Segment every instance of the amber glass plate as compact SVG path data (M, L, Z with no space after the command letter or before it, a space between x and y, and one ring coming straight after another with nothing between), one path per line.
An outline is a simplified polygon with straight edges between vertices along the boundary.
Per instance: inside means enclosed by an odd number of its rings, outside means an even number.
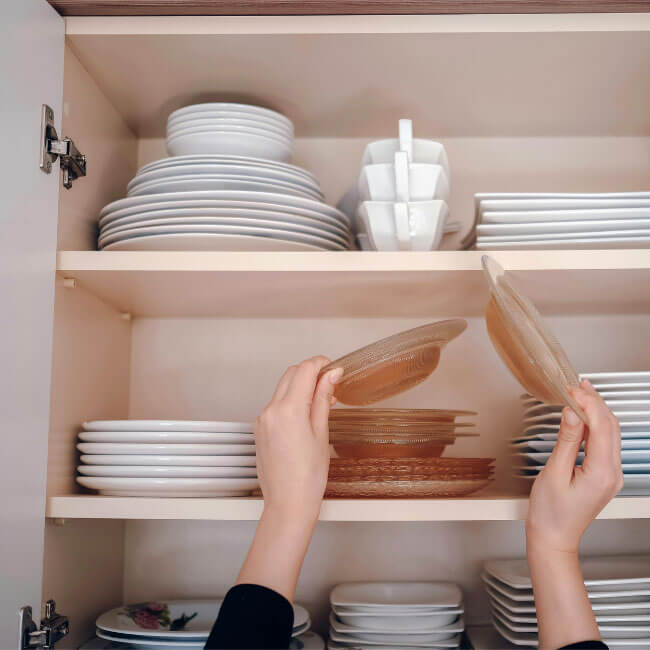
M490 284L491 296L486 312L486 322L489 335L495 348L514 376L529 393L544 403L570 406L585 423L586 418L581 408L570 395L568 387L579 385L579 379L566 354L531 301L517 292L507 279L501 266L488 256L483 256L482 261L485 274Z
M429 324L403 332L394 335L371 344L334 361L323 369L321 373L340 367L344 370L343 375L336 387L334 394L341 403L352 405L360 405L371 404L405 391L424 381L435 369L439 363L441 350L450 341L462 333L468 327L464 319L452 319Z
M388 480L363 480L351 482L337 481L328 481L325 494L326 498L450 498L466 496L483 488L490 483L492 479L459 479L455 478L450 480L406 480L402 481Z

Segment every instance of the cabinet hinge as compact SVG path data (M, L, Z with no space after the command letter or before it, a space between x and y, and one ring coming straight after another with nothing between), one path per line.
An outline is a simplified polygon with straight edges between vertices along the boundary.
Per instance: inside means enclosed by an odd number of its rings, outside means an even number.
M31 606L22 607L19 611L19 650L26 650L40 647L44 650L53 650L56 643L69 633L69 622L67 617L57 613L55 601L49 599L45 605L45 617L41 619L40 628L37 628L33 620Z
M73 181L80 177L86 176L86 157L76 147L73 141L69 138L63 138L59 139L54 124L54 112L50 107L44 104L42 108L40 148L40 169L46 173L51 173L53 165L58 156L63 179L63 184L66 189L70 189Z

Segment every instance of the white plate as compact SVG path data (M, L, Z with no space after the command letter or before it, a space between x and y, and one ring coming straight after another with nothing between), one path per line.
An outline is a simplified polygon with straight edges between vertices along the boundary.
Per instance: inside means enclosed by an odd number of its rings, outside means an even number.
M83 454L80 458L81 462L88 465L153 466L178 466L185 467L189 466L204 467L256 467L256 456L228 455L141 455L115 454Z
M96 420L84 422L82 428L87 431L105 431L109 432L126 431L159 431L186 432L231 433L253 433L253 422L219 421L197 421L175 420L154 420L126 419L124 420Z
M259 487L259 480L254 478L118 478L76 476L76 480L79 484L90 489L98 490L101 494L109 496L140 496L163 497L201 497L237 495L242 496L247 494Z
M191 132L175 136L166 140L166 147L170 155L206 154L221 153L259 157L286 162L290 160L292 153L292 145L287 141L265 136L254 132L239 131L229 130L230 131Z
M184 600L162 601L168 606L171 619L177 619L184 614L190 615L196 612L198 616L186 624L185 630L177 631L171 631L167 628L155 630L141 627L124 612L124 607L115 608L104 613L96 620L96 626L103 631L135 637L143 637L149 639L171 639L181 636L185 639L193 638L202 639L204 644L210 633L218 614L223 599L216 600ZM298 604L294 604L294 630L305 626L310 620L307 610Z
M454 622L463 611L461 608L409 613L368 612L361 613L355 612L347 612L345 608L333 607L334 612L340 621L344 624L368 630L383 631L395 631L407 629L415 631L428 630L448 625Z
M98 240L99 246L109 237L125 232L135 232L144 229L154 229L159 232L152 234L164 234L168 232L184 232L189 233L212 232L220 232L224 229L246 229L251 228L256 230L279 230L323 238L345 248L349 248L349 238L340 235L318 227L301 226L281 221L274 221L247 219L216 219L207 217L198 222L183 220L154 219L134 222L121 226L116 226L102 231Z
M538 452L551 452L554 448L557 437L553 440L531 440L512 443L515 448L524 450L529 449ZM626 440L622 440L622 450L650 450L650 433L648 433L647 439L635 440L636 439Z
M115 241L104 246L102 250L125 251L129 250L138 251L254 251L281 251L286 252L319 251L332 250L328 248L300 242L273 238L243 235L231 235L212 233L195 234L191 233L177 233L175 234L150 235Z
M479 235L478 242L520 242L553 241L571 241L581 239L604 239L608 240L622 237L637 238L642 238L650 236L650 230L642 224L636 229L626 230L598 229L589 231L585 230L550 234L546 233L540 234L490 235Z
M291 122L283 116L278 117L258 112L254 113L247 111L228 108L230 109L218 109L194 111L188 111L184 114L174 115L170 115L167 120L166 127L168 131L181 125L216 120L241 120L247 123L253 123L258 125L258 127L270 126L276 129L280 129L289 134L293 134L294 130Z
M215 222L232 223L240 223L244 220L249 221L260 220L318 228L345 238L349 237L349 228L339 221L325 215L316 213L308 214L298 214L277 210L261 210L245 208L236 208L204 207L202 208L180 208L147 210L108 220L103 225L101 230L102 234L109 232L113 229L135 223L143 224L151 220L172 223L211 223Z
M382 606L388 614L391 607L427 607L432 608L449 607L458 608L462 600L462 594L457 584L442 582L359 582L338 584L332 591L330 595L330 603L335 606Z
M627 464L634 463L650 463L650 456L650 450L621 450L621 457L624 471L625 471ZM520 452L515 455L540 463L544 463L550 458L551 454L550 452ZM584 461L584 453L580 452L577 457L578 461ZM649 464L647 469L650 474L650 464Z
M154 161L139 168L137 175L143 174L149 171L175 166L182 167L195 164L223 164L242 165L258 167L265 167L271 170L281 170L307 178L311 184L312 183L319 187L317 179L310 171L298 166L286 163L251 157L216 154L200 155L172 156Z
M344 250L348 247L323 237L280 228L265 228L246 226L236 226L220 225L218 226L194 226L191 232L181 226L136 227L118 231L101 238L98 242L98 247L103 248L119 242L130 241L145 238L149 240L153 237L167 238L172 237L180 237L179 241L184 241L183 236L188 241L201 241L202 245L209 243L213 244L221 238L246 237L255 240L270 240L282 243L286 242L309 246L326 250ZM262 243L263 247L267 247L267 243Z
M256 467L204 467L188 466L120 465L81 465L77 467L78 473L87 476L110 477L149 478L252 478L258 477Z
M204 164L187 162L158 168L137 174L128 184L127 189L142 183L178 176L225 175L245 176L267 180L274 180L304 187L320 193L320 185L314 180L301 174L278 167L272 167L248 164L240 164L213 162Z
M323 195L319 192L300 186L276 181L272 179L268 181L247 177L240 177L224 175L218 176L210 176L206 175L194 177L188 176L172 177L136 185L128 192L127 196L155 195L179 192L200 191L235 191L274 192L308 198L319 201L323 201Z
M627 484L628 478L633 478L641 474L641 478L646 478L650 477L650 464L646 463L624 463L622 466L624 479ZM543 465L536 465L530 464L528 465L524 465L514 466L513 468L533 475L538 473L543 469Z
M636 410L650 410L650 400L646 399L638 400L629 400L616 398L612 399L608 398L605 401L613 412ZM524 408L524 414L531 415L542 412L553 413L560 414L563 407L545 404L540 402L536 402Z
M120 442L143 443L233 443L254 444L254 435L249 433L207 432L167 431L82 431L78 434L79 440L86 442Z
M133 646L140 647L144 650L164 650L168 649L179 650L192 650L196 648L204 648L205 641L196 642L138 638L125 637L103 631L98 628L95 633L99 638L107 640L113 643L126 644L126 647Z
M602 211L613 215L631 208L645 209L650 215L650 198L632 198L630 199L519 199L493 200L489 199L480 201L479 210L482 217L481 223L495 223L492 219L488 220L485 216L498 214L509 215L515 212L519 215L516 220L527 219L527 215L538 213L545 215L555 215L565 212L574 216L577 210L589 214ZM575 219L571 215L568 219ZM545 218L536 220L548 220Z
M604 372L580 373L580 377L583 378L589 379L595 386L603 382L606 383L614 383L643 382L650 383L650 371L629 371L627 372Z
M650 423L650 411L622 411L612 410L613 414L618 418L620 422L631 421L647 423ZM547 413L537 416L524 418L524 423L547 422L559 422L561 418L561 413Z
M444 627L431 627L427 629L415 630L407 626L403 629L383 630L372 628L347 625L339 620L332 611L329 618L329 623L332 629L338 633L356 636L361 639L386 643L395 642L402 638L413 643L434 643L439 640L446 640L464 631L465 627L464 617L455 616L456 620Z
M642 420L619 421L621 433L623 439L630 438L645 438L650 430L650 419L644 421ZM541 434L553 434L556 438L558 429L559 431L560 421L554 422L549 422L536 425L532 425L525 428L523 432L524 436L539 436Z
M493 211L482 204L480 208L481 222L477 227L477 233L492 234L515 228L515 232L524 232L531 229L535 230L542 225L560 229L584 229L589 224L593 224L595 230L603 228L608 224L614 225L629 221L636 224L650 219L650 202L647 207L615 209L583 209L561 210L523 211Z
M341 634L330 628L329 634L329 638L339 644L345 644L345 647L352 647L357 650L357 648L367 646L375 648L380 647L387 647L392 649L409 647L424 648L443 648L448 647L455 648L459 646L460 640L460 634L454 636L448 639L441 639L434 642L428 643L419 642L415 643L405 640L404 635L400 638L397 646L395 645L396 641L391 641L391 639L379 640L374 640L362 639L356 635ZM381 635L372 635L374 636L381 637Z
M251 204L272 207L276 210L289 208L296 209L306 209L329 215L338 220L343 224L349 224L348 218L341 212L335 208L319 201L301 197L271 192L261 192L214 190L216 191L201 191L168 193L163 197L140 196L123 198L107 204L100 212L100 217L128 208L134 211L149 204L164 201L168 208L177 207L193 207L197 204L185 203L192 201L247 202L246 206L242 205L241 207L255 207ZM102 218L99 225L103 225Z
M225 111L231 111L273 120L292 126L292 121L284 115L271 109L255 105L231 102L207 102L188 105L180 108L172 112L168 117L168 122L183 118L196 113L211 113Z
M613 557L603 557L585 558L580 560L584 582L587 587L602 585L650 584L650 556L615 556ZM526 560L492 560L484 562L484 570L489 574L503 583L517 589L532 589L529 569Z
M519 224L486 224L477 226L477 232L483 241L489 236L505 239L509 237L520 240L522 235L529 236L543 236L548 239L561 238L571 236L592 236L592 233L597 232L604 236L617 231L636 231L641 230L647 233L650 228L650 216L644 219L638 219L614 221L609 220L595 221L534 222Z
M85 454L118 454L141 455L226 455L234 456L241 455L255 455L255 446L247 444L211 444L207 443L189 444L166 444L144 443L78 443L76 448Z
M628 237L581 238L560 240L516 241L506 241L500 240L488 241L477 241L476 246L477 250L495 250L518 249L538 250L553 249L590 249L599 250L610 249L647 248L650 244L650 237Z
M590 600L600 600L614 602L621 602L626 601L630 602L641 601L647 601L650 594L650 586L646 582L642 587L634 589L614 589L594 591L589 590L588 595ZM534 601L532 589L517 588L517 589L503 583L487 573L483 572L480 576L484 582L492 587L497 591L512 600L533 603Z
M170 137L188 130L214 131L226 131L243 129L258 132L266 133L270 136L273 136L292 141L294 134L292 130L278 123L274 123L271 121L263 121L241 117L242 118L216 115L212 115L208 117L200 117L196 116L189 119L181 120L176 120L172 123L168 123L166 131L166 137Z

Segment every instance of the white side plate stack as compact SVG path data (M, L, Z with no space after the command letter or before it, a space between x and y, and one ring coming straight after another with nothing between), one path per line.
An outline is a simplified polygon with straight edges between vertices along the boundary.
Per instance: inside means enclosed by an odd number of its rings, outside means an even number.
M117 644L127 644L118 647L135 647L141 650L159 650L166 648L177 650L187 650L204 647L223 601L219 600L185 600L162 602L147 602L122 606L103 613L96 621L96 633L98 638ZM315 650L324 648L324 643L319 636L310 632L311 619L307 610L299 604L294 604L294 626L292 634L293 638L290 648ZM181 621L192 617L184 626Z
M344 583L334 588L330 596L331 610L328 649L355 648L378 650L382 648L458 648L464 628L462 593L457 585L451 583L399 582L372 583Z
M255 463L255 449L252 423L230 422L153 420L86 421L79 435L78 450L82 453L77 478L79 484L107 496L191 497L245 496L259 487Z
M172 113L168 120L167 144L170 157L144 165L127 185L127 197L108 204L100 213L98 250L316 251L350 249L352 238L348 217L326 204L317 179L310 172L289 163L293 140L293 125L286 117L264 108L241 104L214 103L188 106Z
M538 249L583 249L646 248L650 246L650 192L622 192L618 193L480 193L475 195L475 216L474 227L463 241L464 248L469 248L474 245L481 250Z
M362 160L362 167L358 182L339 202L338 207L354 221L360 247L365 250L417 250L422 251L438 249L443 233L457 231L457 224L448 223L449 167L444 147L440 143L424 139L413 139L412 120L402 119L399 123L399 138L372 142L366 147Z
M621 431L621 457L625 484L620 495L650 495L650 372L636 372L584 373L580 377L589 379L619 420ZM533 481L550 457L557 438L561 416L561 407L544 404L525 393L521 398L524 411L524 431L513 439L512 446L515 456L515 472L518 477ZM576 462L581 464L585 454L581 451Z
M616 557L585 558L581 562L585 584L604 642L611 648L650 647L650 556L620 556ZM482 577L492 610L493 625L501 635L511 643L520 646L537 647L537 619L528 565L525 560L496 560L485 563Z

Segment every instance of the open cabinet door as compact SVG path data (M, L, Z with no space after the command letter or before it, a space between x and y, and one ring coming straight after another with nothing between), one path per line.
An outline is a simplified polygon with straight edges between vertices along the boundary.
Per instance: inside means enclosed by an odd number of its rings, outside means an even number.
M58 161L49 175L39 169L41 108L46 102L53 110L56 126L60 127L63 80L64 20L43 0L18 0L0 2L0 123L2 127L2 143L0 195L0 548L0 648L17 648L19 641L19 607L33 605L36 622L40 618L51 368L58 203L60 177Z

